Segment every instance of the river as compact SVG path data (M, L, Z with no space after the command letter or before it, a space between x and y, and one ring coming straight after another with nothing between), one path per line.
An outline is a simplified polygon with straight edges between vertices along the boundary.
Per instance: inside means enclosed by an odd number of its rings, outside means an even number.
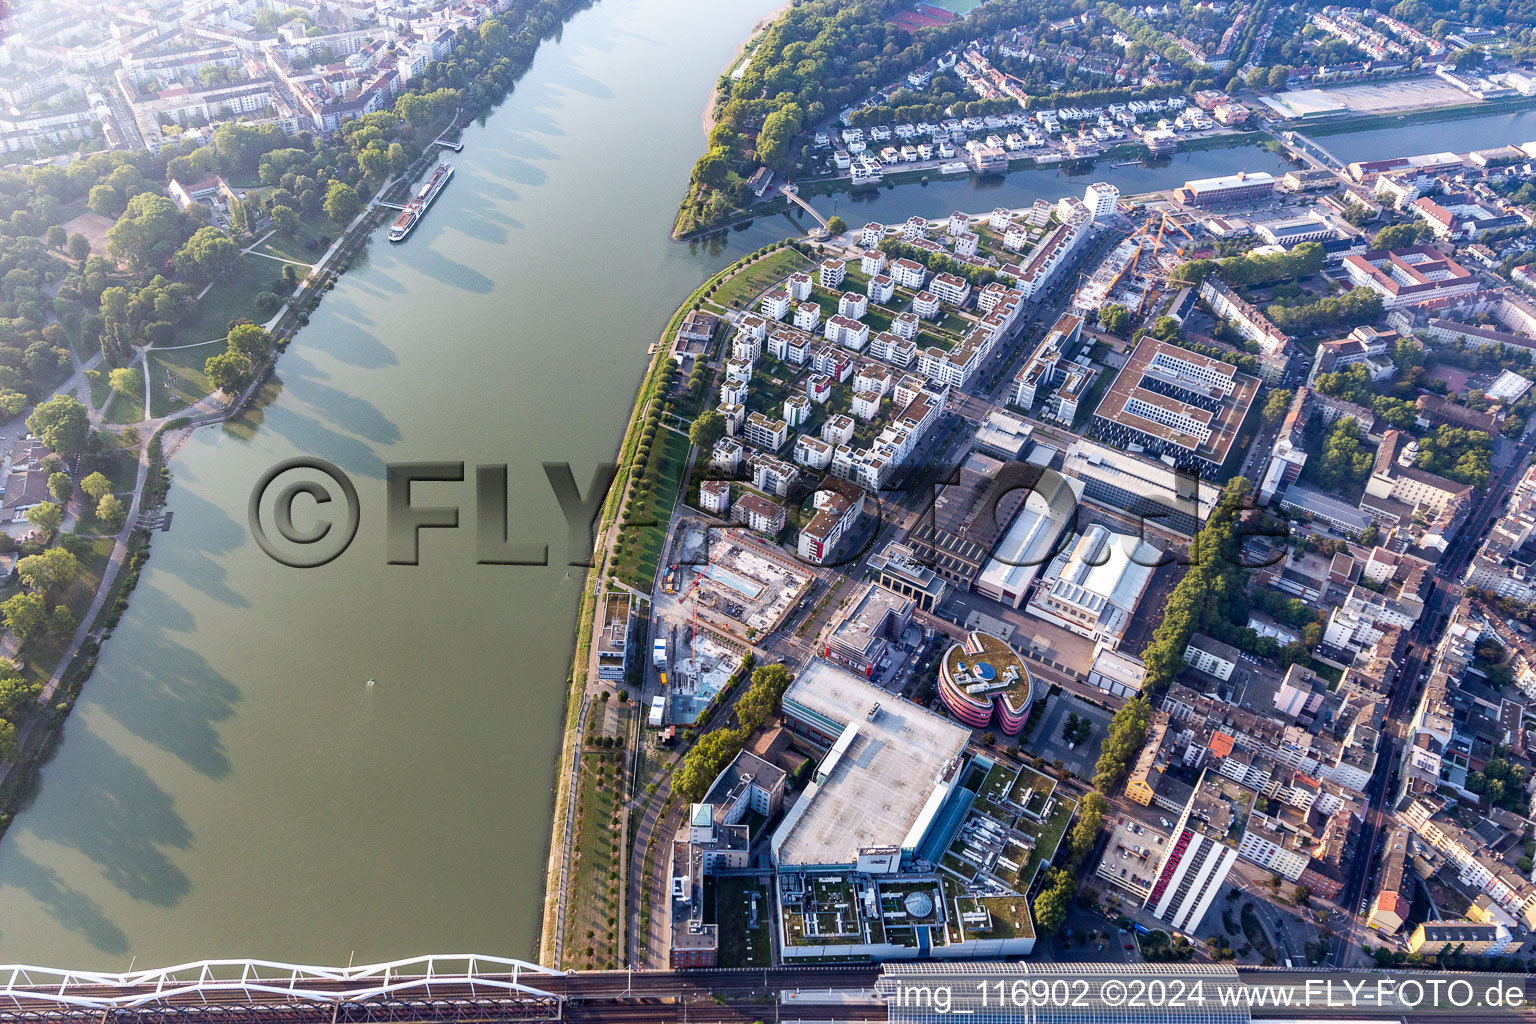
M558 745L580 570L567 573L564 520L539 464L568 461L584 490L596 463L612 456L652 342L683 295L733 255L720 247L677 245L667 237L678 192L700 147L700 104L743 36L782 0L623 0L600 3L574 18L487 122L466 132L455 177L408 242L392 247L380 230L366 260L348 271L280 361L276 394L248 423L198 432L174 458L170 533L156 536L148 567L78 704L35 798L0 844L0 961L117 969L214 956L255 956L321 964L463 950L529 957L536 952ZM417 502L462 504L464 529L424 536L419 567L385 565L383 464L414 459L510 464L512 538L550 544L550 568L475 566L471 483L417 486ZM294 454L327 458L356 479L364 514L352 548L324 569L291 570L268 559L250 538L244 508L254 483L267 467Z
M322 964L464 950L531 957L536 950L558 743L579 573L566 571L565 524L539 464L568 461L583 489L596 463L612 456L651 343L681 297L721 264L792 229L780 216L713 242L679 245L667 240L676 197L700 148L699 106L742 38L778 0L603 0L546 44L508 102L467 133L455 178L408 242L391 247L380 232L366 259L347 273L285 355L262 409L237 425L197 433L176 456L169 506L174 516L71 718L37 793L0 846L0 961L115 970L213 956L253 956ZM417 502L462 505L463 529L426 533L419 567L384 564L384 463L419 459L511 464L513 538L550 544L549 568L475 566L471 483L419 485ZM328 458L358 481L363 522L351 549L323 569L291 570L268 559L250 538L244 509L254 482L273 463L297 454ZM940 182L883 190L868 200L815 200L853 223L1016 205L1080 190L1083 180L1036 170L995 182ZM1097 169L1127 192L1174 186L1189 177L1283 166L1267 151L1251 148L1182 155L1160 168ZM1373 134L1381 156L1449 146L1448 125ZM1326 140L1343 157L1348 136Z

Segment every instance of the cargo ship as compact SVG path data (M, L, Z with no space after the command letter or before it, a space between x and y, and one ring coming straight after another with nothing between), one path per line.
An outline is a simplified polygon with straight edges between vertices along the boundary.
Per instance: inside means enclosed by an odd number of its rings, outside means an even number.
M455 172L452 163L441 163L435 170L431 177L422 186L412 200L408 202L391 227L389 238L391 242L402 242L411 232Z

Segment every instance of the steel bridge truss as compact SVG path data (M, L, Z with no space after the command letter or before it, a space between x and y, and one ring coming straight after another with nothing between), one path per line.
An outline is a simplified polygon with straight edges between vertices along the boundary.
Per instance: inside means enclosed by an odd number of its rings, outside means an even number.
M0 966L0 1024L283 1024L420 1024L439 1021L462 1023L560 1020L564 998L521 981L524 975L562 976L562 972L520 960L468 954L424 957L338 968L249 959L209 960L118 974L14 965Z

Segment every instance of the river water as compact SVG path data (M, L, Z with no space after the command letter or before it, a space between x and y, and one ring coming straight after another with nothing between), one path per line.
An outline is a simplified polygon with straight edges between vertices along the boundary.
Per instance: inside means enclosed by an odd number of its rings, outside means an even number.
M280 383L246 422L196 434L176 456L169 506L175 515L80 701L35 798L0 844L0 961L104 969L241 955L314 963L364 962L430 952L536 953L558 741L579 573L566 571L565 525L539 464L568 461L583 489L596 463L612 455L651 343L683 295L716 267L794 228L779 216L712 244L674 245L667 237L676 197L701 144L699 112L713 80L752 25L780 0L603 0L546 44L511 99L467 135L455 178L407 244L390 247L380 234L366 259L346 274L280 362ZM424 534L420 566L386 566L383 529L384 464L421 459L510 464L512 538L550 545L549 568L475 566L472 483L418 485L416 503L462 505L463 529ZM292 570L269 560L249 537L245 504L259 475L294 454L327 458L358 482L363 523L349 551L321 569ZM1084 181L1036 170L991 183L943 182L884 190L869 200L815 200L854 223L1026 203L1079 190ZM1194 176L1281 167L1273 154L1252 148L1179 156L1163 168L1098 168L1126 193L1170 186ZM1372 152L1386 155L1449 147L1448 126L1373 134ZM1536 127L1506 119L1467 146L1536 138ZM1326 140L1346 160L1349 138Z

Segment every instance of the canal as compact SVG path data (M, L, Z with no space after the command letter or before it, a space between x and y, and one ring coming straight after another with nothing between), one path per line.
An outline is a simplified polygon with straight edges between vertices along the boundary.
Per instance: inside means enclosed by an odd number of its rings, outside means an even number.
M466 133L456 176L408 242L390 247L381 229L367 258L345 275L280 362L278 380L246 421L196 434L176 456L169 505L175 514L73 714L37 794L0 845L0 961L118 969L213 956L254 956L323 964L465 950L531 957L536 949L559 735L580 571L566 570L565 525L540 463L568 461L583 488L597 462L612 456L651 343L677 303L702 278L740 253L794 230L779 216L717 241L677 245L667 240L676 198L700 147L700 104L750 26L781 0L604 0L566 25L500 109ZM550 545L548 568L475 565L472 483L419 485L417 504L460 504L464 528L426 533L418 567L384 564L384 464L428 460L510 464L512 537ZM348 552L321 569L291 570L268 559L250 538L244 509L254 481L275 462L298 454L327 458L356 479L363 509L360 532ZM885 189L866 199L814 200L853 223L1023 204L1080 190L1086 179L1033 170L995 182L952 181ZM1177 156L1165 166L1097 169L1127 193L1170 186L1192 177L1284 166L1264 149L1240 148ZM1371 156L1451 147L1451 125L1371 132ZM1463 148L1536 138L1536 127L1503 118L1498 138L1477 131ZM1350 136L1330 136L1325 143L1344 159L1357 158Z

